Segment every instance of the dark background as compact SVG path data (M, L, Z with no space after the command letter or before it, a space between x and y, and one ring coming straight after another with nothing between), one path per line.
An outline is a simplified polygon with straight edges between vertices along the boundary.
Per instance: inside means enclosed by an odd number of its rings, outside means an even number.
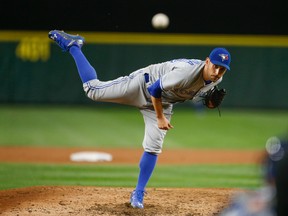
M61 0L10 0L1 5L0 21L0 30L34 30L61 29L66 30L120 32L158 32L181 33L243 34L257 34L288 35L288 30L287 25L288 17L287 13L288 5L288 0L243 0L239 1L231 0L208 0L204 1L182 0L148 0L144 1L132 0ZM168 28L164 30L156 30L151 27L151 19L154 14L159 12L166 13L170 19L170 24Z
M93 103L85 95L74 63L69 55L63 55L58 46L48 41L47 33L51 30L56 29L79 33L86 35L84 31L91 32L141 32L209 34L212 39L214 34L221 34L256 35L260 38L264 35L288 35L287 23L288 19L287 8L288 1L274 0L244 0L240 1L216 0L197 1L189 0L148 0L144 1L134 0L64 0L60 1L44 0L10 0L1 5L0 22L0 30L22 30L26 34L18 34L19 40L8 40L17 37L13 31L0 35L3 39L0 44L0 79L4 80L0 86L0 103L66 103L76 104ZM287 85L278 85L288 78L287 68L288 50L284 39L283 46L269 46L265 43L261 46L247 46L223 44L232 54L231 73L227 73L220 87L224 87L229 90L229 97L223 102L223 107L275 108L288 109L288 101L282 98L288 98ZM150 64L183 57L204 59L214 46L208 43L203 45L143 44L87 43L84 48L85 54L98 73L102 80L109 80L129 73ZM169 17L171 22L168 28L164 30L156 30L151 27L151 20L153 15L160 12L166 13ZM40 30L36 34L26 30ZM265 37L267 43L270 37Z

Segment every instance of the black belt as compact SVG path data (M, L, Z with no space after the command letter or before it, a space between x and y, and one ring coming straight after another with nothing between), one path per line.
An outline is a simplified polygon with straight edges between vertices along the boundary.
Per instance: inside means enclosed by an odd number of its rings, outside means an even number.
M144 73L145 81L147 84L149 81L149 74L148 73Z

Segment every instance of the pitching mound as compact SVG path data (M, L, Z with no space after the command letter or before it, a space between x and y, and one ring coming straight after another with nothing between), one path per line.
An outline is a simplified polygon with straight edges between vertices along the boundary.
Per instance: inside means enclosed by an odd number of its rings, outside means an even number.
M82 187L77 186L75 187L50 187L33 187L20 189L16 189L0 191L0 215L11 216L45 216L67 216L89 216L93 215L112 216L128 215L147 216L157 215L190 216L201 216L218 215L221 210L228 204L230 195L235 191L231 189L194 189L192 188L178 189L163 188L159 189L147 189L148 194L145 197L145 209L133 209L129 204L129 199L132 188Z

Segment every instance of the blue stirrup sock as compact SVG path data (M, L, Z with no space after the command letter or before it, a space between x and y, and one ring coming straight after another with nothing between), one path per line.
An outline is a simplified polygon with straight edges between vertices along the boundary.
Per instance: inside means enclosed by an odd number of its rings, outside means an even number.
M88 81L93 79L97 79L97 75L95 70L90 64L87 59L82 52L80 48L76 46L72 46L69 50L70 53L74 59L78 70L79 75L82 81L82 83L84 83Z
M145 188L152 174L155 167L157 161L158 155L152 154L153 153L144 152L140 161L139 168L140 166L140 171L138 179L138 184L137 182L136 190L145 191Z

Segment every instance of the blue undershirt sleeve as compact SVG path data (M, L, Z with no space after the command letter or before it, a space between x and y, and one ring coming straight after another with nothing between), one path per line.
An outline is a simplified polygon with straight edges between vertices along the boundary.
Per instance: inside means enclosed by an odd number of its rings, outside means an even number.
M151 95L156 98L161 98L162 90L160 84L160 79L157 80L157 81L147 88L150 94Z

